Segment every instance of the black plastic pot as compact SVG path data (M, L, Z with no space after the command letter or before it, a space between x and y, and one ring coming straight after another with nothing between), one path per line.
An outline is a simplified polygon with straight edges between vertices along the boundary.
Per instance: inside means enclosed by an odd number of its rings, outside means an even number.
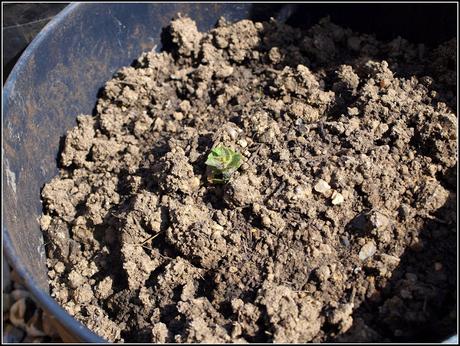
M154 48L161 49L161 31L178 11L190 16L197 21L200 31L213 27L219 17L223 16L232 21L247 18L263 20L273 16L299 26L308 26L317 22L320 17L329 14L334 22L363 32L376 33L378 38L387 39L400 35L412 41L437 44L456 35L456 4L307 4L299 5L228 3L173 4L169 3L76 3L68 6L47 24L25 51L10 75L4 88L3 123L3 187L3 225L4 249L8 259L42 307L55 317L65 338L69 340L92 342L105 341L87 329L61 308L49 295L49 291L43 239L38 222L42 210L40 191L43 185L58 173L56 156L65 131L75 126L75 116L81 113L92 114L99 90L118 68L128 65L144 51Z
M5 4L3 11L3 33L2 38L4 42L3 49L3 82L7 78L16 61L27 46L46 24L49 20L68 5L64 3L44 4L46 3L18 3L16 4Z

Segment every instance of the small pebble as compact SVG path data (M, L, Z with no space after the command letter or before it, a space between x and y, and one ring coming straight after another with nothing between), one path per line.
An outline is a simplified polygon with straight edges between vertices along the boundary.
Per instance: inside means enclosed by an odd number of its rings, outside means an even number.
M42 217L40 219L40 224L42 229L46 231L49 227L51 223L52 219L49 215L42 215Z
M343 203L344 202L344 198L342 194L337 191L334 191L331 197L332 199L332 204L335 205L339 205Z
M348 107L348 113L350 116L354 116L359 114L359 112L358 108L354 107Z
M69 287L75 289L81 287L85 281L83 276L78 272L76 270L72 270L68 275L68 281Z
M230 127L230 128L227 129L227 132L232 139L234 140L238 137L238 133L235 129Z
M183 117L183 113L179 112L174 112L173 115L174 119L178 121L179 121L183 120L184 116Z
M216 76L223 78L225 78L229 76L233 73L234 70L232 66L228 65L221 67L221 69L220 70L216 72Z
M236 273L238 270L239 269L233 266L232 265L229 269L229 272L232 273Z
M436 271L440 271L444 268L443 267L442 263L438 262L437 261L434 265L435 272Z
M359 259L363 261L371 257L375 254L376 250L376 248L375 244L371 241L369 241L362 247L359 253Z
M181 111L186 113L190 110L191 106L189 101L187 100L182 101L179 105L179 107Z
M373 228L379 229L386 228L390 223L390 221L387 216L379 212L375 211L376 212L371 213L369 217L369 220Z
M65 266L63 262L58 262L54 267L55 272L58 273L63 273L65 269Z
M247 171L249 169L249 165L247 163L243 163L240 168L241 168L242 171Z
M307 185L299 185L294 188L295 195L296 197L300 199L304 199L311 195L311 187Z
M289 160L290 159L290 155L288 150L281 150L279 155L280 159L280 160L285 161Z
M248 146L248 142L244 139L240 139L237 143L243 148L246 148Z
M271 223L271 219L267 216L265 215L263 216L262 216L261 220L263 225L266 227L270 227Z
M325 181L322 179L321 179L315 184L314 189L315 191L323 194L330 190L331 188L329 184Z
M275 63L275 64L280 62L281 58L281 53L278 47L272 47L270 50L268 55L271 62Z

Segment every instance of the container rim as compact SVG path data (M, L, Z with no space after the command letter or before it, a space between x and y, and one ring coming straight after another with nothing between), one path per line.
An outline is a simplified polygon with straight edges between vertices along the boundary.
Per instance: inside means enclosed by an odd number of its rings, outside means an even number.
M25 286L41 307L55 317L69 335L76 336L81 342L98 343L106 343L107 341L89 329L74 318L62 307L46 292L41 289L34 278L21 261L13 246L9 233L5 226L2 212L2 251L5 255L9 263L22 279ZM50 20L31 42L22 54L9 75L3 89L2 97L5 101L14 90L15 84L19 74L24 68L35 50L49 34L54 29L60 25L69 15L82 5L81 3L71 3ZM3 110L2 112L2 124L3 122ZM3 183L2 185L2 196L3 194Z

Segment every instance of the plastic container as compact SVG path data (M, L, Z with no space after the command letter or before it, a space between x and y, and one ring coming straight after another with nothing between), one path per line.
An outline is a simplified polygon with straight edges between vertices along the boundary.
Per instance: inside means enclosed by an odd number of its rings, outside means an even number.
M3 33L2 37L4 41L3 52L3 62L4 72L3 76L4 82L13 67L16 61L27 46L53 16L60 12L68 4L62 3L49 4L39 3L25 3L21 4L5 4L3 11Z
M104 342L72 317L51 298L49 291L43 239L38 222L42 209L40 191L43 185L58 173L57 160L58 149L67 130L75 126L75 116L81 113L92 114L99 90L118 68L130 64L144 51L154 48L161 49L161 33L172 17L179 12L196 20L200 30L207 30L214 26L219 17L223 16L232 21L246 18L264 20L272 16L299 26L309 26L327 13L337 23L362 32L376 33L378 38L387 39L400 35L412 41L437 44L456 35L456 4L306 4L300 5L229 3L174 4L170 3L75 3L68 6L46 25L25 51L10 75L4 88L3 125L3 173L3 224L4 248L7 258L41 306L56 318L58 329L65 341Z

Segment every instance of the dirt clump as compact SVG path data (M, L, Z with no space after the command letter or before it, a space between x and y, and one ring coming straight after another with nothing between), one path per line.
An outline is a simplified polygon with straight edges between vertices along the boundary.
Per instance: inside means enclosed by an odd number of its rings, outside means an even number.
M456 203L457 127L454 71L455 40L433 49L427 47L422 57L417 46L403 40L386 42L339 27L325 19L306 31L274 21L257 23L247 20L231 23L222 18L210 32L199 32L191 18L177 17L168 28L169 51L143 53L134 66L121 68L107 83L94 116L78 115L76 127L68 132L60 159L61 171L41 192L45 211L40 223L46 238L51 294L68 312L107 340L133 342L235 342L414 341L441 340L456 331ZM204 162L211 149L221 143L241 153L243 163L226 184L210 184Z

